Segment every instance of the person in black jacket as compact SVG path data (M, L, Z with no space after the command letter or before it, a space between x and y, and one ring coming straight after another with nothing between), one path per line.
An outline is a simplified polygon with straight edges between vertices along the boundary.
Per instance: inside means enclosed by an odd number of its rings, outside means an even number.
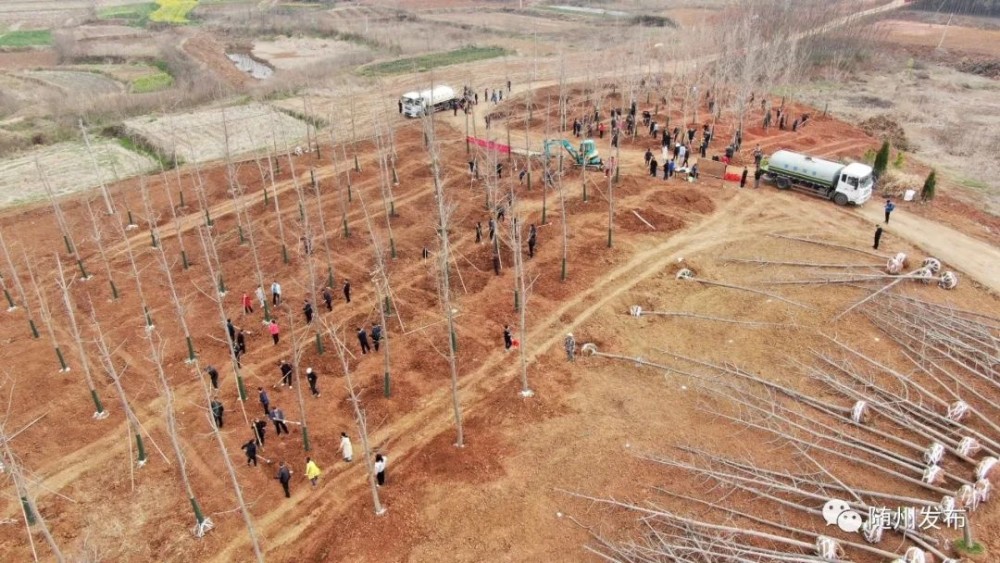
M251 466L251 462L256 468L257 464L257 445L255 440L250 440L241 447L241 449L245 450L247 458L247 466Z
M363 328L359 327L357 330L357 335L361 349L362 354L366 354L371 350L368 340L368 336Z
M306 375L309 386L311 392L314 397L319 397L320 395L317 386L317 375L314 371L310 366L306 371Z
M213 389L218 389L218 382L219 374L215 367L211 365L206 367L206 371L210 378Z
M257 445L263 448L265 441L266 429L267 427L266 422L258 418L255 418L252 423L255 437Z
M280 371L282 375L281 384L288 387L292 387L292 378L293 368L286 360L282 360L279 364Z
M219 428L223 428L223 422L224 406L217 399L213 399L210 404L211 410L215 424Z
M379 345L382 338L382 327L377 323L372 325L370 333L374 350L377 352L379 349Z
M311 303L308 299L304 299L303 312L305 319L306 324L310 324L313 319L313 307Z
M286 498L290 498L290 494L289 485L292 472L282 460L279 464L279 468L276 477L282 485Z

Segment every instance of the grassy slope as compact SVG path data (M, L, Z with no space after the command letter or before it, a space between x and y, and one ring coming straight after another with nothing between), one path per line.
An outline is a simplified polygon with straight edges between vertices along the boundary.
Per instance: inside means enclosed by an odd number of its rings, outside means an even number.
M450 51L400 59L378 63L363 68L358 72L367 76L380 76L398 74L407 72L428 70L433 68L457 64L503 56L509 52L501 47L480 47L472 46Z

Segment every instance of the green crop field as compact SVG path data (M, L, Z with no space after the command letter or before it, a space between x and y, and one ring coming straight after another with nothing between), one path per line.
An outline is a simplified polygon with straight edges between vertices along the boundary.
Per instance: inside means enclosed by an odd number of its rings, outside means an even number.
M26 47L50 45L52 42L52 36L50 30L24 30L22 31L10 31L8 32L0 31L0 48L22 48Z
M160 7L154 2L141 3L110 7L102 9L98 13L98 17L102 19L117 19L126 20L129 25L140 26L145 26L149 19L151 14Z
M167 73L161 71L136 78L131 81L131 91L134 93L146 93L166 89L173 85L173 77Z
M190 22L187 18L188 14L198 5L198 0L157 0L158 8L153 12L149 16L150 21L166 23L182 24Z
M415 71L425 71L433 68L487 59L494 58L506 55L508 51L499 47L481 47L471 46L450 51L400 59L378 63L363 68L358 72L367 76L382 76Z

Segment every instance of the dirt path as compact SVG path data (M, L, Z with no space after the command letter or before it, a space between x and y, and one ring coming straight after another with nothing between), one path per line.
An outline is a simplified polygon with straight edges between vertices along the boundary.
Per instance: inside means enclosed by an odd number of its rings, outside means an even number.
M942 224L909 214L901 208L892 214L889 225L885 227L884 242L888 237L899 236L922 248L945 264L945 268L953 268L959 270L994 292L1000 293L1000 249L987 243L961 233ZM876 200L856 209L855 213L874 223L882 223L884 218L882 206Z
M529 361L533 361L559 344L567 331L574 331L611 302L651 276L659 275L682 255L746 238L767 228L750 218L759 216L770 203L767 198L733 198L713 213L683 231L673 233L659 244L636 254L628 262L594 280L587 291L564 303L545 318L534 323L527 341L538 343L529 354ZM299 525L280 529L269 537L267 549L270 554L292 542L308 544L311 536L328 532L311 526L312 522L303 516L311 514L330 514L351 503L347 500L364 491L365 472L352 469L330 477L333 488L345 493L319 496L309 495L305 488L294 495L295 503L277 505L273 510L256 518L261 530L273 530L281 522L300 521ZM370 436L373 443L384 443L403 435L406 439L395 442L393 454L397 466L402 466L439 434L449 431L454 426L448 388L442 388L422 399L421 406ZM474 372L463 374L460 382L463 410L466 414L480 412L488 401L495 400L495 392L517 376L517 368L503 352L498 351L485 358ZM237 535L212 560L228 561L247 544L247 537Z

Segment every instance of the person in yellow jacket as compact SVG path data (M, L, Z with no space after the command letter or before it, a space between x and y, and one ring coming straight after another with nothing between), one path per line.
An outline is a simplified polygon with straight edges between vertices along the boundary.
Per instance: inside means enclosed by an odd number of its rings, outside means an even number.
M317 486L319 476L321 475L321 470L311 458L307 457L306 462L305 475L310 481L313 488Z

